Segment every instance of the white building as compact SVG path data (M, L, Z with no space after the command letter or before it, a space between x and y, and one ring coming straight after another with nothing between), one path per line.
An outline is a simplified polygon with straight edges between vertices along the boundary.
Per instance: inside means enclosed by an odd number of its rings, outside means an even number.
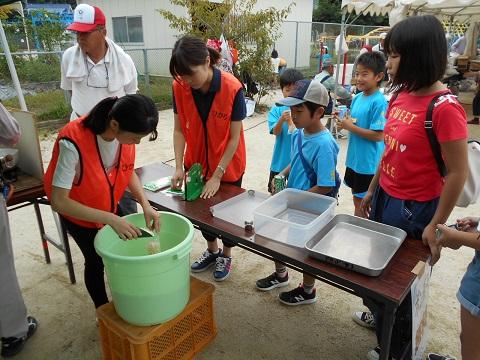
M125 48L135 61L139 72L143 73L143 54L141 50L132 51L135 49L158 49L156 50L148 50L148 68L150 73L161 75L168 75L168 64L173 46L179 34L169 27L169 22L156 10L165 9L179 15L187 15L186 9L171 4L169 0L79 0L78 3L86 3L100 7L105 14L107 21L107 34L118 44ZM280 56L287 60L288 66L293 66L296 61L297 67L309 66L311 27L311 23L313 8L313 0L295 0L295 4L292 8L291 12L281 28L281 37L275 46ZM262 9L270 7L283 8L287 7L294 0L258 0L257 8ZM299 43L295 52L295 42ZM222 0L214 0L211 2L219 2Z

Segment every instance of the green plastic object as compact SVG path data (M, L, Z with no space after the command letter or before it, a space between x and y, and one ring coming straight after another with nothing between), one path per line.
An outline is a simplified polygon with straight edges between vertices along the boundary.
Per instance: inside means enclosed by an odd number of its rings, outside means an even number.
M203 170L201 164L195 162L190 168L185 177L185 201L193 201L199 198L201 194L203 189L204 183L202 172Z
M192 223L182 215L166 212L160 212L161 226L159 235L160 243L160 253L149 255L148 245L152 240L152 236L125 241L121 239L110 226L106 225L98 233L94 242L97 253L102 257L115 308L120 317L132 324L140 326L147 326L165 322L175 317L182 312L189 300L190 288L190 261L189 256L192 246L194 231ZM145 227L144 214L132 214L124 218L138 227Z

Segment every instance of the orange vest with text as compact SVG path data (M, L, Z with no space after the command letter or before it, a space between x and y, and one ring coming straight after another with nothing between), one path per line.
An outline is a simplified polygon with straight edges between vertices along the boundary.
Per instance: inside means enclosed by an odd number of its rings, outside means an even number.
M54 146L51 160L44 177L44 186L47 197L51 199L53 177L59 157L59 141L63 139L67 140L74 144L79 154L80 175L73 183L69 193L69 198L89 207L115 213L119 201L127 187L134 170L135 152L135 145L119 145L120 147L117 166L107 174L104 168L99 149L96 135L82 124L84 116L67 124L60 132ZM102 228L104 224L81 220L61 214L72 222L87 228Z
M185 83L174 80L173 86L177 111L182 130L186 143L184 158L184 165L188 169L195 163L200 163L203 168L203 172L207 179L211 178L225 151L230 135L230 128L233 106L235 97L243 85L232 75L222 71L220 89L216 92L205 126L203 123L195 104L191 88ZM243 128L242 128L237 149L222 178L223 182L234 182L240 179L245 171L246 163L246 153Z

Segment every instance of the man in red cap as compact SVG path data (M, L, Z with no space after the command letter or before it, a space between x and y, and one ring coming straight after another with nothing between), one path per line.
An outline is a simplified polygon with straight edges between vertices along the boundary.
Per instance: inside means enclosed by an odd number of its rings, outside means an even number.
M121 97L127 94L134 94L138 91L137 72L135 66L130 56L119 46L106 36L105 16L100 8L86 4L80 4L75 8L73 22L66 29L76 33L77 39L77 44L67 49L63 54L61 69L61 88L69 91L71 95L71 102L72 110L70 120L85 116L100 101L108 97ZM137 206L135 201L126 193L119 204L123 215L137 212ZM60 150L66 153L72 159L78 158L78 152L72 144L67 142L60 142ZM58 184L68 177L68 168L58 170L57 166Z
M74 21L66 29L77 33L77 44L66 50L63 55L61 71L62 75L61 88L70 91L72 96L71 103L72 109L71 120L87 114L99 101L107 97L116 96L120 97L129 94L137 93L137 73L132 58L110 39L106 35L106 17L100 8L86 4L79 4L74 11Z

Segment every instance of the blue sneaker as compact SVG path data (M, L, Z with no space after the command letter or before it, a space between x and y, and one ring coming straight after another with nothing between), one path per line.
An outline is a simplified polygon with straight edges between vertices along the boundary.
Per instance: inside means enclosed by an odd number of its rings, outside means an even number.
M231 271L232 261L232 257L220 256L216 258L216 264L214 274L214 280L218 281L222 281L228 278L229 275Z
M214 265L217 258L222 255L222 250L221 250L216 254L211 253L207 248L202 254L191 266L191 271L194 272L202 272Z

